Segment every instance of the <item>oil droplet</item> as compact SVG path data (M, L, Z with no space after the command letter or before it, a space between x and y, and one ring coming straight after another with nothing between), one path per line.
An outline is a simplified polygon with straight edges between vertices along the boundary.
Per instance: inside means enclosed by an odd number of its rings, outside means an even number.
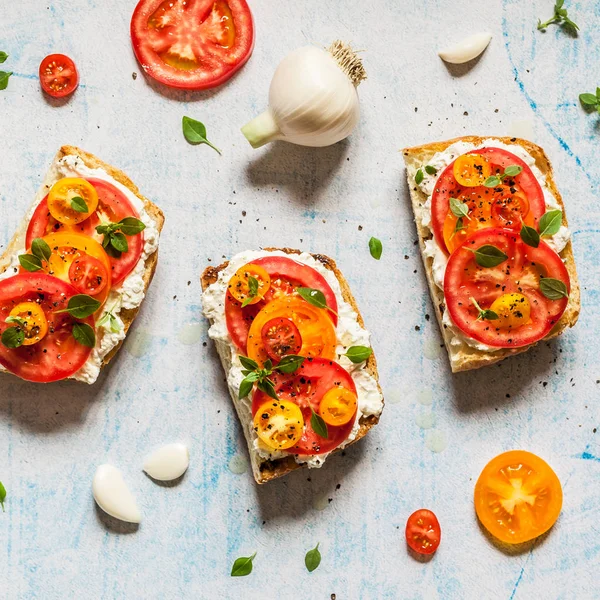
M431 406L433 403L433 393L431 389L425 388L417 392L417 401L421 404L425 406Z
M436 420L435 414L430 411L428 412L424 412L416 415L415 419L415 423L422 429L430 429L435 426Z
M177 334L177 338L182 344L189 345L197 344L200 340L202 335L202 324L197 322L191 322L181 327Z
M127 343L125 345L127 352L133 356L139 358L145 355L149 351L153 337L148 330L140 329L136 329L129 335Z
M427 432L425 439L426 446L433 452L439 453L446 449L447 445L447 438L445 433L438 430L434 429Z
M246 473L248 469L248 462L246 457L242 455L234 455L230 460L228 464L228 468L232 473L240 475Z
M328 507L329 503L329 498L328 494L324 493L315 497L313 501L313 508L316 510L321 511Z
M384 397L386 403L393 404L397 404L401 402L404 396L404 395L400 388L391 388L385 392Z
M425 357L430 360L435 360L439 358L442 352L441 342L436 338L424 340L423 349L423 353Z

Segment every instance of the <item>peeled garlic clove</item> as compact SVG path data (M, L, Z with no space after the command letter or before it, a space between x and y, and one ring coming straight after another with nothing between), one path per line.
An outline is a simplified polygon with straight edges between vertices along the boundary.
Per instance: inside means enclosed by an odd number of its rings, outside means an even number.
M438 52L438 55L446 62L453 64L462 64L474 59L482 53L488 46L492 38L492 34L488 32L481 32L466 38L454 45Z
M98 467L94 476L92 488L95 501L102 510L113 517L122 521L133 523L141 523L141 515L135 500L124 481L121 471L112 465L105 464Z
M189 465L189 453L188 449L184 444L178 443L174 443L161 447L148 456L144 462L143 469L149 476L158 481L170 481L181 477L185 472Z

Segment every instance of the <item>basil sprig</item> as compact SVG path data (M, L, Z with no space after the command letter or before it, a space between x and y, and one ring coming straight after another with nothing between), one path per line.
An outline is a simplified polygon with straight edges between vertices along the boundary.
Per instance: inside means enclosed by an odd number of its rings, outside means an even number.
M560 229L562 222L562 211L558 210L550 210L543 215L539 221L539 233L533 228L524 224L523 222L520 234L521 239L527 244L535 248L539 247L540 238L546 236L551 236L556 234Z
M371 356L373 352L372 348L364 346L351 346L344 355L347 356L352 363L358 364L366 360Z
M31 245L31 254L27 254L19 255L18 258L20 264L27 272L36 272L42 269L43 265L43 261L49 261L51 254L51 250L48 244L41 238L35 238Z
M321 416L315 412L311 405L311 422L310 420L311 427L316 434L325 439L328 439L328 430L327 425Z
M569 297L566 284L560 280L548 277L544 277L540 279L540 290L545 297L551 300L558 300Z
M68 313L76 319L83 319L88 317L95 313L101 305L99 301L86 294L79 294L71 297L68 302L67 308L53 312L58 313Z
M132 236L141 233L146 227L142 221L134 217L127 217L116 223L107 223L99 225L95 228L97 233L104 235L102 243L103 248L112 256L118 258L129 249L126 236Z
M490 309L482 309L481 307L475 299L475 298L471 297L470 299L473 304L478 311L478 315L477 320L495 320L499 319L498 314L494 311Z
M508 256L498 248L492 245L484 245L475 250L474 250L463 245L463 248L475 254L475 259L478 265L485 268L489 268L497 266L507 260Z
M221 155L221 150L211 143L207 138L207 132L204 124L196 120L186 116L184 116L182 120L182 128L185 139L192 144L206 144L212 148Z
M369 241L369 248L371 256L376 260L380 260L382 253L383 248L382 247L382 242L378 239L372 236Z
M249 291L247 296L242 303L242 308L243 308L252 302L256 297L258 293L259 287L259 283L258 279L251 275L248 275L248 287Z
M319 542L315 548L308 551L305 556L305 565L308 571L312 572L317 569L321 562L321 555L319 549Z
M485 181L483 185L486 187L495 187L502 184L503 179L509 177L514 178L521 173L523 169L520 165L511 165L506 167L503 174L489 176Z
M88 207L85 201L82 197L76 196L71 199L70 205L72 209L77 212L84 213L88 213Z
M327 304L325 296L321 291L316 289L304 287L300 287L295 290L303 299L312 305L322 309L326 309L330 311L337 316L337 313L331 308Z
M104 328L109 330L114 333L118 333L122 328L121 324L117 318L114 314L115 304L110 310L106 310L99 320L97 321L96 325Z
M288 355L283 357L277 366L273 366L272 361L269 359L265 362L262 369L254 360L240 354L239 359L243 367L242 373L244 377L239 387L238 396L240 399L249 395L254 385L273 399L278 399L273 381L269 377L276 371L287 374L295 372L301 366L305 359L305 357L294 355Z
M554 8L554 15L547 21L542 23L539 18L537 28L539 30L546 30L547 27L552 24L556 24L567 29L572 33L576 34L579 29L578 25L569 18L567 9L563 8L564 0L556 0Z
M5 488L1 481L0 482L0 504L2 507L2 511L5 512L5 508L4 503L6 499L7 493Z
M88 323L75 322L72 329L72 334L76 341L85 346L91 348L95 347L96 340L95 331Z

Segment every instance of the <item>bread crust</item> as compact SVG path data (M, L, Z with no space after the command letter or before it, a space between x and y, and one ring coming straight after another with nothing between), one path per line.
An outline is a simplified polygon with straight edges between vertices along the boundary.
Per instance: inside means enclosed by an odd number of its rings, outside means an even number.
M425 242L433 237L428 228L424 227L417 217L427 197L415 184L411 172L415 166L421 167L437 153L443 151L454 143L460 141L480 145L486 140L493 139L508 145L518 145L525 149L535 160L535 164L545 176L547 186L557 200L562 210L564 226L568 226L564 203L555 183L552 166L542 147L521 138L466 136L440 142L436 142L403 149L412 206L419 239L419 243L428 283L437 318L448 354L453 373L474 369L493 364L507 357L524 352L541 341L546 341L557 337L568 327L573 327L577 321L580 310L580 288L572 248L571 239L560 254L569 273L571 289L568 305L560 320L546 336L534 344L514 349L503 349L493 352L481 351L462 343L458 348L450 344L454 336L451 330L444 325L442 320L445 304L443 291L438 288L434 281L432 267L433 259L425 255Z
M284 458L272 461L261 458L252 446L252 441L246 434L246 439L251 460L254 477L257 483L263 484L307 465L297 463L291 455ZM334 260L322 254L312 254L312 257L333 273L339 282L343 299L349 304L356 313L358 323L364 328L364 322L348 283L338 268ZM331 454L336 454L365 436L370 429L379 422L379 415L361 416L359 423L360 427L355 439L342 449L336 449ZM229 265L228 261L216 267L209 266L204 271L201 277L202 291L217 281L219 273ZM375 378L379 391L383 397L380 385L375 353L373 352L366 362L365 368ZM301 254L301 251L296 249L266 247L264 251L281 251L289 255ZM238 399L232 393L232 399L241 422L244 417L239 408L240 406Z
M106 163L95 156L75 146L66 145L61 147L54 159L53 165L68 155L78 156L88 168L100 168L104 170L113 178L128 189L144 203L144 207L147 213L155 222L157 229L161 233L164 222L164 215L160 208L142 195L137 187L127 176L124 172ZM9 264L13 255L26 245L24 241L29 221L25 217L0 259L0 272L4 272ZM154 275L158 259L158 249L146 259L143 278L145 295ZM124 326L126 335L140 309L141 305L134 309L122 309L119 314ZM116 354L122 345L126 338L124 338L103 358L102 367L106 366ZM35 206L41 200L40 193L46 194L50 186L46 180L41 191L36 195ZM101 335L102 331L96 334Z

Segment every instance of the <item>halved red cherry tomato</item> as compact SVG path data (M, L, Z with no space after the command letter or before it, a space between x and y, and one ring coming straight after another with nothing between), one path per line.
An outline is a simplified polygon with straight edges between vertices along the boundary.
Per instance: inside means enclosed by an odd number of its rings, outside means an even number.
M293 454L312 455L330 452L348 438L354 424L356 412L354 410L354 417L342 426L328 426L328 438L323 438L313 431L311 424L312 411L317 412L322 399L328 391L336 387L342 387L357 395L356 388L351 376L339 365L333 361L320 358L305 359L299 370L291 374L276 373L271 376L279 399L291 402L300 407L304 420L304 430L301 438L295 446L286 450ZM252 412L254 417L261 406L270 401L269 396L257 389L253 395Z
M405 533L407 543L411 549L417 553L427 555L434 553L439 546L441 539L441 528L438 520L435 514L431 511L427 509L421 509L416 511L408 518Z
M93 185L98 195L98 204L96 212L84 221L73 226L66 226L54 219L49 212L47 203L48 195L43 199L36 209L29 224L26 237L26 246L30 247L33 239L64 230L77 232L91 237L101 243L103 236L96 233L95 228L100 222L100 216L104 221L117 222L126 217L139 217L139 214L124 194L109 182L94 178L87 178L87 181ZM127 238L129 250L118 257L109 256L111 268L111 282L113 287L119 284L135 267L143 251L144 245L144 232Z
M263 326L261 332L261 338L263 346L266 351L268 356L275 362L279 362L284 355L296 355L300 352L302 345L302 337L297 327L292 320L282 317L269 320Z
M506 178L500 186L493 188L463 186L457 182L454 171L455 161L448 165L437 179L432 198L432 228L437 244L450 253L475 230L484 227L520 227L521 216L528 225L535 226L537 222L546 211L545 199L540 185L528 165L521 159L512 153L502 149L488 147L469 152L464 156L481 155L492 167L492 174L502 174L506 167L513 165L522 166L522 172L514 178ZM469 203L471 210L476 208L483 220L462 218L466 231L459 231L454 235L457 218L450 210L450 198L456 198Z
M131 20L131 35L134 51L140 64L149 76L166 85L178 88L197 90L212 88L222 84L244 65L252 53L254 42L254 29L252 16L246 0L141 0L136 7Z
M561 484L556 474L544 460L529 452L517 450L499 454L487 464L481 473L475 487L474 500L478 518L488 531L503 542L514 544L526 542L544 533L554 525L561 511L563 497Z
M266 256L251 262L260 266L266 270L270 277L271 283L269 290L262 301L254 305L250 305L243 308L229 293L226 298L225 308L227 327L235 345L245 354L250 327L255 317L266 304L272 300L290 295L298 297L295 291L296 287L306 287L320 290L325 295L327 306L337 313L337 301L333 291L323 276L314 269L309 266L287 257L275 256ZM326 311L333 324L337 326L337 315L330 311Z
M74 63L70 58L62 54L52 54L44 58L39 67L39 76L41 85L44 92L55 98L65 97L75 91L78 86L79 80L78 72Z
M76 341L72 334L74 319L66 312L57 312L66 308L70 298L79 292L71 285L47 274L31 273L23 273L0 281L0 335L13 324L5 322L11 311L24 302L35 302L44 312L48 327L46 335L34 344L26 345L11 349L0 343L0 362L6 369L25 380L37 382L48 382L60 380L72 375L84 365L92 350ZM94 319L90 317L83 321L94 327Z
M479 230L449 257L444 280L444 291L448 312L454 324L469 337L490 346L499 347L521 347L536 342L545 336L559 320L568 304L568 298L552 300L545 297L540 290L540 278L548 277L560 280L570 289L569 274L559 255L542 240L536 249L522 242L518 232L510 229L490 228ZM521 326L506 326L505 311L510 311L515 298L507 297L501 306L495 305L503 313L498 320L481 319L473 299L485 310L491 308L496 300L511 293L526 297L530 316L526 323L521 324L517 313L512 324ZM483 267L478 265L473 251L486 245L495 246L509 258L495 267Z
M79 292L93 296L100 294L106 287L109 281L108 273L101 261L87 254L81 254L73 260L69 269L69 277L70 281Z

